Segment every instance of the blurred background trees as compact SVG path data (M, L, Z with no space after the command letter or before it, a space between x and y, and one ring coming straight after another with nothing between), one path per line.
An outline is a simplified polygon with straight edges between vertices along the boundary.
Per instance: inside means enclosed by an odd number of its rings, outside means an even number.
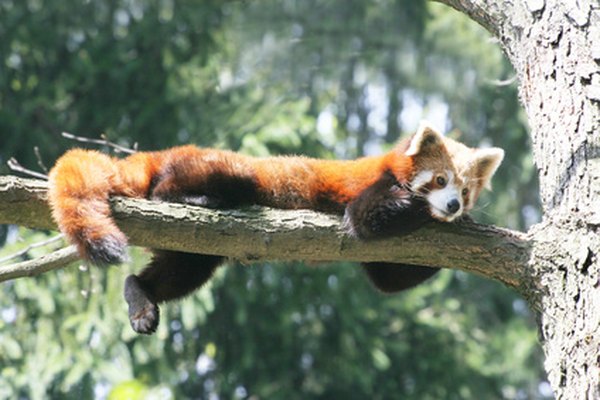
M93 138L105 133L112 141L150 151L185 142L237 150L256 155L301 153L313 156L347 158L382 152L401 136L412 132L423 117L431 120L440 129L472 146L497 145L507 150L506 160L494 179L494 191L483 195L473 213L477 220L523 230L539 219L538 193L523 113L519 105L513 70L488 32L452 10L434 3L406 0L277 0L249 1L105 0L83 1L5 0L0 3L0 166L13 156L28 167L37 168L33 148L37 145L47 166L74 143L59 137L62 130ZM387 399L536 399L550 397L532 318L523 300L500 284L458 272L445 271L426 285L396 296L384 296L371 288L355 265L272 264L241 266L232 261L210 285L184 301L163 307L162 325L154 337L136 336L128 325L126 307L121 295L124 276L143 265L148 256L142 249L132 249L132 264L103 270L82 266L0 285L0 398L107 398L308 399L312 398ZM48 235L14 227L3 227L1 258ZM48 247L27 252L22 259L50 251Z

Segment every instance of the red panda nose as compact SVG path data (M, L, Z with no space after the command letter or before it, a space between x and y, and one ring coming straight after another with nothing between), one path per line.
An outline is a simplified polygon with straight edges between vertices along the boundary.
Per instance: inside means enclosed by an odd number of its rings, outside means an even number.
M456 199L451 199L447 204L447 209L449 213L453 214L457 212L460 208L460 204L458 200Z

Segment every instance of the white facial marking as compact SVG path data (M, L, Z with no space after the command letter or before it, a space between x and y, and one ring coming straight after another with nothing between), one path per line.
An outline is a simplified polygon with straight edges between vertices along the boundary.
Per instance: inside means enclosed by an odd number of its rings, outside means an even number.
M411 182L411 187L413 191L416 191L431 181L433 177L433 172L431 171L426 170L420 172L415 176Z
M431 190L427 195L426 198L430 206L430 210L433 216L438 219L449 222L462 214L463 208L463 204L460 192L460 188L458 188L454 181L454 174L450 171L446 171L448 179L448 181L444 188ZM448 212L448 204L453 200L457 200L460 206L456 212L452 213Z

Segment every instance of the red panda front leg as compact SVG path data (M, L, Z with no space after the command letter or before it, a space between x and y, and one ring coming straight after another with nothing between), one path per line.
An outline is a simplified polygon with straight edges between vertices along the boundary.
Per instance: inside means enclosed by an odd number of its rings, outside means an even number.
M355 200L348 204L345 214L345 221L352 233L362 239L366 240L384 236L406 234L412 232L431 220L431 216L426 210L426 206L422 199L416 196L390 174L386 172L380 179L361 193ZM384 293L393 293L411 288L423 282L438 272L439 268L393 263L373 262L371 263L362 263L363 268L373 285Z
M422 283L437 273L441 269L435 267L417 266L409 264L390 263L380 262L374 262L370 263L362 263L362 266L369 279L376 288L384 293L394 293L412 288Z
M345 207L344 221L351 234L363 239L367 239L393 235L400 235L407 234L419 228L432 219L426 208L426 204L421 197L416 196L403 184L398 182L390 172L384 172L380 179L367 188Z

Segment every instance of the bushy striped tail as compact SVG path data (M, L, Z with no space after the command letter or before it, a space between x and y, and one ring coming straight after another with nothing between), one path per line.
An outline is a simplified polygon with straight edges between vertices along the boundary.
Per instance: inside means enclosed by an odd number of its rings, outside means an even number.
M116 225L111 216L109 197L112 193L119 176L116 161L107 155L91 150L74 149L64 154L50 172L49 181L49 201L53 217L59 228L67 237L71 243L75 244L81 257L97 265L106 265L124 262L126 256L127 238Z

